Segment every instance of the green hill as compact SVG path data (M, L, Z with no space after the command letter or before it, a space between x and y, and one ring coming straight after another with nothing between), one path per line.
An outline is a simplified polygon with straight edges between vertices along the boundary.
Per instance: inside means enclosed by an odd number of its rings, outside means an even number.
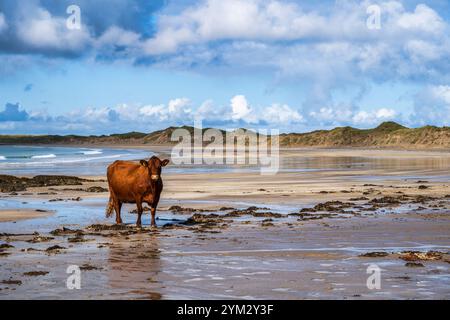
M444 127L426 126L418 128L408 128L394 122L385 122L372 129L359 129L351 127L339 127L329 130L320 130L307 133L286 133L279 136L281 147L356 147L379 148L401 148L424 149L450 149L450 127ZM149 133L133 132L118 134L95 136L65 135L67 136L53 135L0 135L0 144L65 144L82 145L105 144L138 145L170 145L176 143L170 140L175 129L183 128L193 135L194 128L189 126L171 127ZM226 132L221 129L222 135Z
M408 128L400 125L394 122L386 122L373 129L358 129L350 127L340 127L330 130L323 130L300 134L294 133L280 135L280 145L288 147L372 147L414 148L450 148L450 127L438 128L440 127L427 126L419 128Z

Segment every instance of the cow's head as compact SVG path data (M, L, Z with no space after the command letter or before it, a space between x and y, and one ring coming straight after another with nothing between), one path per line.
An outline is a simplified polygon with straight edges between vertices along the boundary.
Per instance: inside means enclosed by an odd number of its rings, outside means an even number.
M160 179L161 173L161 169L169 163L169 159L162 160L155 156L153 156L148 160L150 161L142 160L141 159L140 164L148 169L149 174L152 181L156 181Z

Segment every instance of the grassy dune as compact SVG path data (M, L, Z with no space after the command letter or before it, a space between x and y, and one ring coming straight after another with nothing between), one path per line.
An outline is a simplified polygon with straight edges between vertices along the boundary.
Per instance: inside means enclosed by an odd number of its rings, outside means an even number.
M450 127L444 127L426 126L418 128L408 128L394 122L385 122L373 129L359 129L351 127L338 127L331 130L320 130L307 133L289 133L280 135L280 146L285 147L347 147L392 148L435 149L445 149L450 148ZM0 144L68 144L81 145L104 144L141 145L166 145L175 144L171 140L172 133L179 127L171 127L150 133L132 132L121 134L94 136L87 136L69 135L65 136L55 135L0 135ZM193 134L194 128L187 126L181 127Z
M441 128L432 126L426 126L419 128L407 128L394 122L386 122L373 129L358 129L350 127L340 127L330 130L323 130L300 134L294 133L280 135L280 144L287 147L298 146L305 146L312 147L316 146L325 147L388 147L411 148L450 148L450 127L445 127Z

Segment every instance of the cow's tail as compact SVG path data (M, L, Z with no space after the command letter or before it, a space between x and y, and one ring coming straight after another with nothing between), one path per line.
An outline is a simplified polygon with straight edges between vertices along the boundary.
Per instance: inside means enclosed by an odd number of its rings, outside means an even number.
M111 196L110 196L108 204L106 208L106 218L108 218L112 217L113 213L113 208L114 208L113 204L113 200Z

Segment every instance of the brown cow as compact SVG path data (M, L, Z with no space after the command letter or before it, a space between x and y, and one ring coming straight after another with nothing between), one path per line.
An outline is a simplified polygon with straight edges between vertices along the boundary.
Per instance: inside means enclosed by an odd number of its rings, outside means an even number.
M141 217L143 210L142 203L145 202L151 207L151 225L156 227L155 218L156 208L158 204L163 186L161 175L161 168L168 164L170 160L160 160L157 156L152 156L149 161L141 160L139 164L127 161L116 161L107 167L107 176L110 193L109 203L106 212L106 216L111 217L114 209L116 213L116 223L121 225L122 221L120 214L122 203L136 203L138 214L136 225L141 227Z

